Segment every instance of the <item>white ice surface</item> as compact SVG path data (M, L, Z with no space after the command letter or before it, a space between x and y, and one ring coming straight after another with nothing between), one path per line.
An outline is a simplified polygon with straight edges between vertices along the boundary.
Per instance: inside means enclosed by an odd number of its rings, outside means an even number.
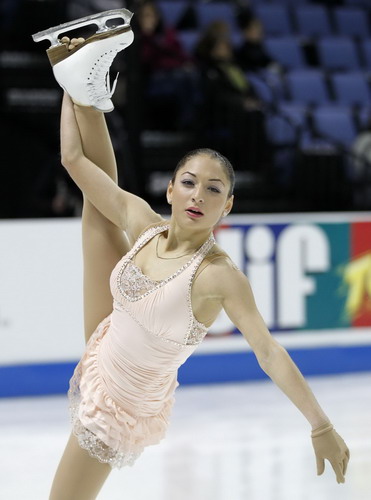
M158 445L147 448L134 467L112 472L99 496L99 500L328 500L371 500L371 373L337 376L308 378L309 383L320 402L351 450L351 458L346 484L338 485L328 463L323 477L316 476L314 455L311 446L309 425L287 398L269 381L233 384L181 387L177 389L175 405L167 437ZM59 459L70 431L66 396L52 397L8 399L0 400L0 500L47 500L49 488Z

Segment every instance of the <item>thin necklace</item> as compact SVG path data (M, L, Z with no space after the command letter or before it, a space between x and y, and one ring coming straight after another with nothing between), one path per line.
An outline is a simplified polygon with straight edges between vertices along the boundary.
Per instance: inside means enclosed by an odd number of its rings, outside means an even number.
M159 255L158 251L158 247L159 243L160 235L159 236L156 243L156 254L157 258L164 260L171 260L178 259L185 256L190 255L191 253L195 253L192 251L193 252L188 252L182 255L174 257L163 257Z

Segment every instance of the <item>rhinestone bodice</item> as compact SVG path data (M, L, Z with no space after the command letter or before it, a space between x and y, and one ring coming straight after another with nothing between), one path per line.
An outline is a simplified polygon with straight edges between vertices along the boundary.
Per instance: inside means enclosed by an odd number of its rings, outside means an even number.
M144 274L139 267L134 264L133 259L140 249L151 239L158 234L168 229L168 225L162 225L151 228L140 237L132 249L117 265L111 276L111 288L114 298L114 309L118 311L125 311L142 326L144 326L143 310L151 312L152 325L147 325L148 331L162 340L176 345L181 348L187 346L196 346L202 341L207 332L207 327L198 321L193 314L191 299L191 289L194 276L201 262L215 241L212 235L178 270L164 280L154 280ZM162 314L170 318L170 322L173 321L173 328L166 319L159 321L168 335L163 335L155 326L158 322L156 315ZM177 330L178 334L173 336L169 334L172 329ZM178 332L183 328L184 332L182 339ZM179 314L171 318L175 310L179 310ZM184 318L184 324L178 324ZM171 291L166 290L170 287Z
M119 273L117 282L121 293L129 300L139 300L143 296L151 292L158 286L163 284L163 280L156 281L143 274L140 268L134 264L131 260L128 260Z

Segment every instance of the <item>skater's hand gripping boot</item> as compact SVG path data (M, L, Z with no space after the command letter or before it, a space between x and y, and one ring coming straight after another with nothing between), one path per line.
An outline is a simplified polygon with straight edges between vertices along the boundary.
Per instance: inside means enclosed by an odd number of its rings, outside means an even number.
M124 8L100 13L56 26L35 34L32 39L37 42L48 38L52 45L47 51L48 56L53 68L54 75L58 83L70 96L75 103L85 106L91 106L103 112L108 112L114 109L111 99L116 86L117 76L111 89L109 77L109 69L117 53L123 50L132 43L134 36L130 26L132 13ZM91 24L96 24L99 28L95 34L76 46L69 49L66 44L60 43L57 35ZM106 26L106 20L122 18L124 23L114 27Z
M332 424L327 423L312 431L311 435L317 463L317 474L320 475L324 472L325 466L324 460L327 459L331 464L336 475L337 483L345 483L345 476L350 454L347 446L341 437L333 428Z

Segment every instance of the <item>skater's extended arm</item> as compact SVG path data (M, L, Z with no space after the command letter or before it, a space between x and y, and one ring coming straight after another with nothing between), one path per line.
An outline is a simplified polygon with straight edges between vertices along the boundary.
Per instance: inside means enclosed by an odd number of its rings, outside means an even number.
M252 291L247 279L240 270L231 269L230 273L234 275L234 279L229 277L225 283L223 279L224 288L223 307L232 321L241 332L253 350L261 367L300 410L314 429L329 421L327 417L315 399L304 378L286 351L274 338L268 330L256 306Z
M251 288L245 275L224 259L220 259L219 264L214 262L213 285L226 312L232 321L241 332L253 350L262 369L296 406L306 418L312 427L313 445L316 453L318 474L323 473L325 457L329 460L336 474L338 482L344 482L344 476L349 456L349 452L341 437L334 431L329 419L322 409L301 373L287 352L273 337L268 330L256 306Z
M84 155L81 139L72 101L65 92L61 115L61 159L62 163L74 181L84 194L99 211L116 225L129 233L132 238L136 238L145 227L152 223L162 221L161 217L153 211L145 201L138 197L121 189L112 178L99 168Z

